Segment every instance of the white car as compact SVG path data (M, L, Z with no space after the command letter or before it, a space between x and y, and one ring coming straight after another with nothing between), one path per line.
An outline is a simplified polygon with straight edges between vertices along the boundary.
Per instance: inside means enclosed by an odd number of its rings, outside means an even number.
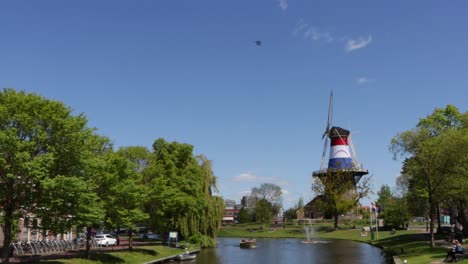
M95 236L95 240L98 246L106 246L113 245L113 246L117 244L117 239L112 236L113 235L107 234L99 234Z

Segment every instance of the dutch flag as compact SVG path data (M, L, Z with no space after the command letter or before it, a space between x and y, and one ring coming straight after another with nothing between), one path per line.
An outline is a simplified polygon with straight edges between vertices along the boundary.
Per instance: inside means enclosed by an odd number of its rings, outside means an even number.
M373 202L371 202L372 211L375 212L376 217L380 211L380 207L376 204Z

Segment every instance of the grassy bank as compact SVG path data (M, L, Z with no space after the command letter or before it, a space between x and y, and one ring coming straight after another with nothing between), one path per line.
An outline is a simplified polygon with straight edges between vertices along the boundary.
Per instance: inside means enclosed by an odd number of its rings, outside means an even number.
M385 253L388 260L390 261L392 256L397 255L403 259L407 259L408 263L413 264L426 264L436 260L441 260L445 258L447 249L443 247L430 248L427 234L421 230L413 230L397 231L394 235L389 231L380 231L378 235L374 232L374 240L371 240L370 232L366 237L361 236L361 231L360 227L353 229L334 230L331 224L314 224L314 238L323 239L342 239L358 241L374 245L382 248ZM277 228L273 230L267 229L260 229L258 225L253 225L248 225L224 226L218 235L222 237L243 237L266 238L292 238L305 239L305 232L302 226L287 225L286 228Z
M133 251L125 250L103 252L101 251L93 251L90 258L86 259L78 256L75 256L71 258L67 258L50 260L42 260L31 263L75 264L82 264L117 263L143 263L162 258L179 254L185 251L184 250L175 248L171 248L166 246L161 243L154 243L151 245L134 247Z

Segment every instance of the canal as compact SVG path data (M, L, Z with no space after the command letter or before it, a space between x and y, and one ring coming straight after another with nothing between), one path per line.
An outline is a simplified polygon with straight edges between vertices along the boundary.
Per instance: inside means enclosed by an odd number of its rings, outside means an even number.
M306 263L310 264L333 263L361 264L364 263L385 263L384 257L380 249L367 244L344 240L313 240L312 243L302 243L303 241L299 239L257 239L257 248L253 249L240 249L239 244L240 238L218 238L219 245L215 249L204 249L198 255L196 260L191 263L204 264L249 264L264 263L273 264L278 263L299 264Z

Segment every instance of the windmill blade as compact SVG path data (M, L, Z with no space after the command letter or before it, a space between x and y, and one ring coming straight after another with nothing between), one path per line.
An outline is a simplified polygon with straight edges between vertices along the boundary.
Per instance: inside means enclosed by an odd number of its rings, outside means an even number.
M333 103L333 93L332 90L330 94L329 109L327 125L327 129L328 131L330 127L332 122Z
M328 145L328 137L324 140L324 144L322 158L320 166L320 170L324 169L323 168L323 165L325 158Z
M333 93L331 90L330 97L329 106L328 117L327 122L326 129L322 137L322 139L326 136L324 135L329 135L330 127L332 122L332 118L333 102Z

